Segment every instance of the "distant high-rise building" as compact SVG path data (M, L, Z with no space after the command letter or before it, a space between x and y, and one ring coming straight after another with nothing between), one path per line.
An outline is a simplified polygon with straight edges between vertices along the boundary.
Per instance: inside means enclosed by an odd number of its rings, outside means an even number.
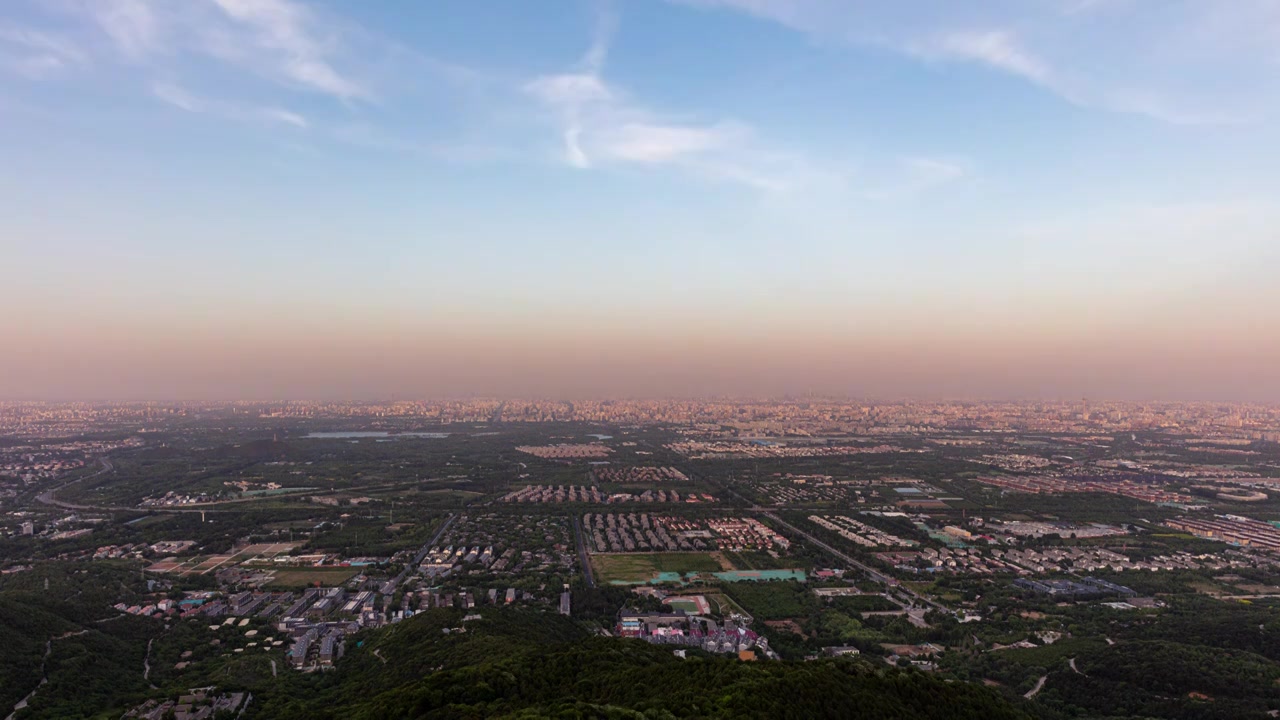
M34 535L34 522L28 521L21 524L21 534L27 536Z

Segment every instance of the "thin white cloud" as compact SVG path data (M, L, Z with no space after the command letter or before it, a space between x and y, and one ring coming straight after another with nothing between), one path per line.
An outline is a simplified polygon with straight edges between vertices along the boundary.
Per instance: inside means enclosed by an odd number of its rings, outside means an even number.
M553 111L561 123L562 157L569 166L582 169L617 163L650 166L683 166L705 176L748 183L760 188L767 184L758 179L763 170L752 172L746 168L757 163L757 151L751 147L752 133L744 124L727 121L704 123L674 121L642 106L596 76L571 74L539 77L525 85L525 90Z
M196 113L205 110L204 103L179 86L169 83L156 83L152 89L154 95L163 102L187 112Z
M541 76L528 83L525 88L531 93L549 104L577 107L596 102L609 102L614 95L598 75L586 73L564 74Z
M1006 30L951 31L914 45L912 49L915 54L932 59L947 59L978 63L997 71L1018 77L1050 91L1074 105L1101 108L1115 112L1145 116L1168 124L1189 126L1239 124L1249 120L1244 117L1212 110L1196 111L1178 108L1154 91L1125 88L1088 88L1089 83L1068 75L1027 50L1015 34Z
M742 184L764 190L782 190L796 174L797 159L760 150L750 127L735 121L695 122L650 109L602 78L611 36L616 28L616 17L606 13L598 23L591 44L574 71L539 76L524 84L523 90L553 112L559 122L563 162L580 170L616 164L656 167L671 166L708 179Z
M1077 106L1144 116L1175 125L1239 124L1280 110L1274 73L1280 58L1280 5L1271 0L1153 4L1124 0L1049 0L1002 3L958 3L947 0L926 0L921 3L882 3L869 0L669 0L679 5L733 10L774 22L824 41L883 48L926 60L974 63L1027 81Z
M111 39L120 51L130 58L138 59L155 50L160 45L160 24L148 0L85 0L81 6Z
M906 158L903 162L911 178L912 183L917 189L922 189L952 182L961 178L966 174L965 168L957 162L934 158L915 157Z
M40 79L71 66L84 64L87 60L86 55L69 40L60 36L25 27L5 24L0 26L0 62L20 74L32 79Z
M597 75L589 73L570 73L538 77L525 85L525 90L562 115L564 127L562 133L565 161L575 168L584 169L592 167L592 160L582 145L584 130L584 115L593 112L595 108L606 107L614 101L613 93ZM594 44L590 54L598 52Z
M119 58L132 65L172 73L189 60L212 61L233 66L291 88L322 94L346 102L373 97L373 91L351 68L372 65L397 46L375 42L354 28L306 3L293 0L58 0L57 6L106 39ZM86 48L98 45L91 33L80 39ZM348 47L350 40L357 40L359 47Z
M303 116L295 112L279 107L255 107L196 95L182 86L172 82L158 82L152 85L152 93L156 98L164 103L189 113L202 113L242 123L258 125L282 125L300 129L310 128L310 122Z
M264 108L261 112L263 116L276 122L304 129L309 128L309 123L306 118L297 113L278 108Z
M369 93L367 89L334 68L328 56L334 40L321 37L315 31L315 18L306 6L287 0L214 0L215 4L232 20L248 29L252 38L249 42L253 44L277 75L299 85L346 100L367 97Z
M583 59L583 64L590 73L599 73L603 68L608 55L610 42L617 29L619 18L611 5L599 5L596 9L596 21L591 45Z
M735 136L743 133L742 128L729 124L700 127L688 127L650 124L646 123L626 123L616 129L606 141L606 150L612 157L644 164L657 164L671 162L688 155L711 152L728 148L733 144Z
M571 122L565 129L563 133L563 138L565 146L565 157L568 164L579 169L591 168L592 164L581 143L582 129L580 125Z
M1166 99L1148 91L1119 88L1115 90L1107 97L1102 100L1105 105L1117 111L1150 117L1171 125L1192 126L1211 126L1240 125L1258 121L1258 115L1224 112L1208 109L1202 111L1188 110L1170 105Z
M29 28L12 25L0 25L0 42L11 45L21 47L31 51L54 56L66 62L82 63L86 61L86 55L69 40L59 36Z
M1011 32L997 30L951 32L942 35L923 47L923 53L930 55L937 55L982 63L991 67L1026 79L1040 85L1053 86L1053 74L1044 61L1034 56L1022 47Z

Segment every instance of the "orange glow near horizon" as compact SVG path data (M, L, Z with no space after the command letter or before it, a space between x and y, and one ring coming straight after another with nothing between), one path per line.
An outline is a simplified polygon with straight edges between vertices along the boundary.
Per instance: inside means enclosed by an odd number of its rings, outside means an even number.
M197 315L99 320L85 325L30 322L9 335L17 339L0 360L0 397L46 399L212 399L263 398L352 399L455 396L470 394L567 397L618 396L768 395L801 392L908 397L1112 397L1118 399L1280 399L1280 320L1260 310L1230 313L1173 309L1160 314L1055 314L1025 306L974 313L961 308L948 313L870 311L713 314L625 319L566 313L538 318L494 317L468 322L463 314L415 318L411 313L329 316L313 313L280 313L212 320Z

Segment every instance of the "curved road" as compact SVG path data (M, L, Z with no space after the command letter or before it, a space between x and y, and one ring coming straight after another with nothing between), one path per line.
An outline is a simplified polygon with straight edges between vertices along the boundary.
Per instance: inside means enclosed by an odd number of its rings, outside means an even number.
M200 507L143 507L96 505L85 505L73 503L57 499L56 493L70 486L114 471L114 466L108 458L104 456L97 459L104 466L99 472L72 480L45 491L36 497L37 502L70 510L97 511L126 511L130 512L145 511L181 513L218 512L217 508L204 506ZM240 502L244 500L237 499L225 502Z
M114 466L107 457L103 456L97 459L104 466L99 472L72 480L44 491L35 498L40 503L70 510L175 513L227 512L233 510L224 506L307 493L323 495L330 494L335 491L326 491L300 490L296 493L287 493L268 496L243 497L207 503L197 503L179 506L139 506L83 505L57 499L56 493L74 484L114 471ZM391 483L387 485L371 485L367 489L395 487L412 483Z
M61 507L66 509L87 510L93 510L128 509L126 508L102 508L75 504L55 499L56 492L87 479L95 478L106 473L114 471L114 467L108 458L104 456L97 459L104 466L99 472L64 483L54 488L49 489L37 496L36 500L41 503Z
M1043 688L1049 675L1045 675L1040 677L1035 685L1031 690L1024 694L1024 698L1031 699L1038 695Z

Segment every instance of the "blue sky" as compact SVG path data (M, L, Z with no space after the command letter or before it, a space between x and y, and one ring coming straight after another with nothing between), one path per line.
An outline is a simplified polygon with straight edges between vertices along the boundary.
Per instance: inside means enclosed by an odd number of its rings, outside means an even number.
M92 332L108 334L113 368L142 367L134 353L177 323L190 339L224 338L227 346L261 345L280 324L301 328L275 356L337 337L377 345L412 336L406 364L443 332L463 333L478 347L534 348L511 338L534 332L571 344L607 338L716 337L698 358L727 357L778 332L822 369L823 389L908 391L904 378L851 382L840 368L850 346L923 353L965 350L971 342L1020 352L1017 338L1036 332L1092 348L1078 364L1107 351L1100 338L1137 338L1133 368L1162 355L1181 332L1213 335L1218 356L1193 358L1152 393L1239 394L1218 384L1224 357L1280 398L1280 380L1264 370L1278 355L1277 341L1257 342L1275 327L1280 238L1280 4L1272 0L1013 0L978 3L745 0L482 2L304 2L300 0L11 0L0 12L0 260L18 271L0 287L0 302L17 311L0 328L31 349L10 367L18 377ZM1129 375L1083 376L1064 385L1050 364L1019 387L1002 390L998 377L955 386L955 392L1049 394L1122 391ZM161 390L122 369L73 386L89 394L103 381L143 394L207 387L177 375ZM733 390L785 389L794 366L765 369ZM199 343L173 340L157 358L183 356ZM329 372L289 392L321 391ZM572 384L557 379L530 389L554 393ZM336 319L328 329L306 325L316 314ZM76 379L47 372L50 388ZM663 362L698 364L677 352ZM405 392L441 390L409 382ZM0 394L27 392L19 380Z

